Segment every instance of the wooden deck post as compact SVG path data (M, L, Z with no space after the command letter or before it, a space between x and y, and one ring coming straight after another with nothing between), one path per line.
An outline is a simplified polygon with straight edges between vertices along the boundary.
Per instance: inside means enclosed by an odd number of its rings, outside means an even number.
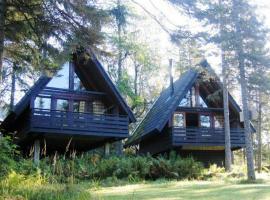
M37 165L39 165L40 157L40 139L39 141L38 139L34 141L34 163Z
M106 142L108 143L105 143L105 157L108 157L110 154L110 143Z
M231 159L232 159L231 163L234 164L234 153L235 152L231 151Z
M116 143L117 152L117 155L120 156L123 154L123 145L122 140L118 141Z

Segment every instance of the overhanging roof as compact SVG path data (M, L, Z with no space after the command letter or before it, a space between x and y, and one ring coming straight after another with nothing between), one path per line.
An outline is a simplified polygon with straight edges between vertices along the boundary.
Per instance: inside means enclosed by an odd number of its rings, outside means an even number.
M86 84L91 81L95 78L98 86L99 87L103 88L104 92L108 93L110 98L114 99L118 103L120 108L128 115L130 122L135 122L136 120L131 110L110 78L104 69L101 64L93 53L91 53L91 56L87 59L82 60L78 58L81 56L77 53L75 53L74 56L75 71L77 72L82 82ZM26 93L23 97L9 113L8 115L1 124L0 127L2 129L8 130L12 130L12 124L23 112L30 105L31 97L36 96L49 82L53 78L45 76L41 76L38 80Z
M184 73L179 79L174 82L174 92L171 96L171 88L169 87L162 92L139 125L136 128L126 143L125 146L133 145L139 143L143 138L152 133L158 133L162 131L171 116L178 106L180 101L182 100L187 92L192 86L195 82L200 73L200 68L196 69L191 69ZM222 88L222 84L217 75L205 59L197 66L202 67L201 69L205 69L210 75L214 77L218 84L219 88ZM239 113L242 109L240 107L229 93L229 102L233 109ZM251 122L251 128L255 133L255 129Z

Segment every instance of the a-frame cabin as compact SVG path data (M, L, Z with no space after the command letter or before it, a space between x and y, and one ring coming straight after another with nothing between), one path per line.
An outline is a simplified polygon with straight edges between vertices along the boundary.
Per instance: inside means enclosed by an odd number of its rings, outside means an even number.
M202 61L196 69L191 69L186 72L177 80L161 93L142 121L137 127L132 135L125 144L126 147L131 146L137 146L139 154L144 154L149 153L153 155L167 152L174 150L182 156L191 156L207 165L211 163L215 163L219 165L223 165L225 157L225 152L224 148L225 144L223 112L222 85L217 76L206 61ZM232 150L239 149L245 147L245 138L243 125L240 121L240 108L230 94L229 101L231 136L231 146ZM253 125L251 130L255 131Z
M12 133L16 141L22 148L28 150L33 144L35 140L47 147L47 151L65 151L67 146L71 149L82 151L89 150L111 142L127 138L129 135L128 127L130 123L135 121L134 115L107 74L102 66L93 53L84 51L75 53L71 62L65 64L62 68L56 75L52 77L42 76L17 104L4 120L1 125L1 129L6 134Z

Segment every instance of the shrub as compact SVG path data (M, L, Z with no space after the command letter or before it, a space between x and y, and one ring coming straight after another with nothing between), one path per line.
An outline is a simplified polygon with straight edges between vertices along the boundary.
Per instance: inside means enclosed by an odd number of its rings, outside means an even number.
M168 156L159 156L155 158L149 155L145 156L127 155L122 157L112 156L107 158L103 158L99 155L95 153L87 153L79 156L74 153L73 152L69 158L67 155L55 155L41 159L39 166L34 165L32 159L24 159L17 156L16 146L11 144L10 138L4 138L1 142L0 160L1 166L1 170L0 175L2 176L7 175L10 171L14 170L17 174L25 176L30 176L37 173L37 170L40 170L40 174L50 183L73 183L84 180L96 180L101 181L106 179L109 180L124 180L134 182L142 180L154 180L163 178L168 179L185 179L198 178L203 170L202 165L191 158L181 158L173 152Z
M12 169L15 170L17 166L16 165L16 158L15 158L18 153L17 149L16 151L17 146L13 144L10 137L4 137L0 138L0 176L1 177L3 177L7 175Z

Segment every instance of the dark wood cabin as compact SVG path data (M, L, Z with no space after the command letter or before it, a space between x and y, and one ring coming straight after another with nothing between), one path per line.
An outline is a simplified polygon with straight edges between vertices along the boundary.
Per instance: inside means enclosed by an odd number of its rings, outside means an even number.
M140 154L144 154L149 153L153 155L164 153L173 150L182 156L192 156L196 159L203 162L206 166L212 163L223 165L225 157L225 152L224 147L225 143L223 111L222 86L217 76L206 61L203 61L197 69L190 69L161 93L142 121L137 127L132 135L125 144L126 147L136 145ZM232 150L239 149L245 147L245 138L243 125L240 121L240 115L241 109L231 95L229 95L230 124L231 132L231 146ZM254 131L253 125L252 130Z
M38 141L46 147L48 152L49 150L65 151L67 146L71 149L75 149L79 151L86 151L103 145L107 143L124 139L129 136L128 128L130 123L135 121L135 117L115 86L96 57L91 53L75 53L71 62L65 64L62 68L56 75L52 77L42 76L18 103L5 119L1 125L1 129L7 134L12 133L16 142L24 149L29 149L33 145L34 141Z

